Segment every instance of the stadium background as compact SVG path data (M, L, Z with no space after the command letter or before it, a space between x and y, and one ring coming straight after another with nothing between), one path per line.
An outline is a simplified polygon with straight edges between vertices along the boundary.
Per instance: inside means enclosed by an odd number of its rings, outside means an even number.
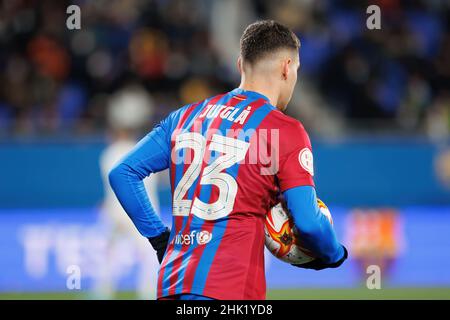
M170 111L182 105L237 86L239 77L235 69L240 34L248 23L261 18L273 18L293 28L302 42L299 82L287 113L302 121L312 137L318 194L330 207L338 234L350 250L351 258L340 269L317 272L293 268L267 256L268 298L303 299L307 298L344 299L375 298L450 298L450 3L446 1L345 1L183 0L11 1L0 3L0 251L1 257L0 298L104 298L95 289L105 271L105 252L114 251L114 280L118 298L135 298L137 270L143 264L133 242L123 238L112 248L106 244L109 230L100 213L105 195L99 161L103 151L125 127L141 136ZM167 177L162 174L157 183L162 218L170 220L170 195ZM382 30L366 29L366 8L371 3L381 7ZM381 266L382 290L368 290L366 267L371 264ZM68 30L66 9L71 3L81 7L81 30ZM81 290L69 290L66 285L69 265L79 266L81 271ZM139 104L145 106L136 110L131 105Z

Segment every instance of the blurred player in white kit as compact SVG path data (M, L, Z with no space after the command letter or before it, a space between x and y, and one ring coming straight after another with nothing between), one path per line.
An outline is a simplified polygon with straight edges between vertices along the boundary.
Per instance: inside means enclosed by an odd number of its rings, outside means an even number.
M111 170L137 143L136 133L140 128L149 127L151 117L153 113L153 103L151 98L143 88L137 85L130 85L119 91L111 97L108 106L107 115L110 132L110 143L101 155L100 164L105 192L105 197L102 205L101 214L102 221L108 226L107 252L103 270L95 285L94 293L97 298L106 299L113 298L119 279L117 269L121 267L115 262L124 241L130 241L135 250L139 262L136 287L137 294L140 299L154 299L156 295L156 283L158 266L159 264L157 258L149 247L148 241L139 235L130 219L124 211L113 192L108 182L108 174ZM158 175L156 174L145 180L145 187L156 212L159 212L159 201L157 193Z

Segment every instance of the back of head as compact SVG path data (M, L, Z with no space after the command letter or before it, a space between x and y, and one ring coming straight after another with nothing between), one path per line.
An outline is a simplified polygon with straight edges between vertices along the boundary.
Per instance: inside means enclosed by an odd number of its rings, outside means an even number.
M240 46L241 56L245 64L246 63L253 64L262 58L281 49L290 49L298 51L300 44L298 37L287 27L273 20L262 20L251 24L246 28L240 40Z
M240 58L238 62L238 66L242 76L240 88L256 91L267 95L271 101L271 103L281 110L284 110L291 98L297 79L297 70L299 66L299 52L300 42L296 35L287 27L273 20L264 20L255 22L246 28L240 40Z

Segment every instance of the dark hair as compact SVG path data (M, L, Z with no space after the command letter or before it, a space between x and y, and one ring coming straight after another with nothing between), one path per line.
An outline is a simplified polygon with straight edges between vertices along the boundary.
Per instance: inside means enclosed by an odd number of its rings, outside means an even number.
M240 40L240 49L243 60L248 62L253 63L266 54L284 48L290 48L296 50L298 50L300 46L300 42L296 35L287 27L273 20L262 20L251 24L246 28Z

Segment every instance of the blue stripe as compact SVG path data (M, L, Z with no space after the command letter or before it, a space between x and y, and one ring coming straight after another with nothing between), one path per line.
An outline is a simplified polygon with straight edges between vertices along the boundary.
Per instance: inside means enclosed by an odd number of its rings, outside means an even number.
M164 270L164 276L162 285L163 291L162 289L163 295L167 295L168 293L168 289L170 285L170 278L169 276L172 272L172 264L168 261ZM175 192L175 186L177 186L183 174L183 166L181 165L176 165L175 168L175 183L173 189ZM175 224L175 216L173 216L172 222L172 226L171 235L169 240L169 244L174 239L177 233L176 231ZM185 150L183 148L179 154L180 158L184 158L185 154ZM177 254L175 248L174 249L171 254L168 258L170 259ZM183 219L183 224L185 223L184 220L186 219Z
M211 242L207 244L200 261L194 279L193 286L196 290L200 290L199 293L203 293L208 274L215 257L216 253L227 227L228 217L224 217L215 221L215 223L212 232L213 237ZM251 117L243 127L243 131L250 129L256 129L261 122L272 109L266 105L267 106L261 106ZM236 163L225 171L236 179L240 164ZM214 239L219 239L219 241L214 241Z
M170 276L172 272L174 261L182 247L182 244L174 244L174 249L166 265L162 288L163 286L163 295L167 295L170 284ZM195 120L205 107L214 97L211 97L195 108L185 121L185 125L181 128L183 132L187 132L191 130ZM174 188L177 186L183 175L185 160L181 163L176 165L176 174ZM180 230L175 230L175 219L173 217L171 237L175 237L180 231L185 229L188 220L188 216L182 218L184 219ZM187 193L188 199L192 199L199 177L198 176ZM202 124L202 133L206 132L214 119L206 119ZM180 272L176 284L176 288L182 288L182 284L184 272ZM225 104L231 97L231 95L225 95L214 104ZM190 254L185 253L182 258L183 260L181 265L182 267L181 271L184 271L185 261ZM182 151L183 155L189 154L183 149ZM192 224L196 221L192 220Z
M182 292L184 277L185 273L191 257L193 251L196 245L195 241L193 245L192 243L184 254L182 258L182 262L180 267L178 276L178 280L176 284L176 292L177 294ZM190 228L186 231L189 233L193 230L199 230L203 224L203 220L193 215ZM202 124L202 135L205 137L212 124L214 118L208 119L206 117ZM188 197L189 195L189 199L193 199L196 188L198 183L199 183L200 177L197 177L189 190ZM227 94L215 104L224 104L228 102L232 97L231 95ZM200 194L211 192L211 186L205 186L200 189ZM183 234L188 234L184 231L185 225L182 226ZM177 245L180 247L182 245Z
M184 255L181 267L179 273L178 279L183 279L188 265L194 249L199 245L195 241L189 248ZM199 197L203 202L209 202L212 190L212 185L205 185L201 187ZM190 226L189 233L192 230L200 230L204 224L204 220L194 215L192 221L191 228ZM233 123L230 121L224 120L226 121L222 121L219 127L219 132L226 133L226 130L230 128ZM253 101L246 99L236 105L235 108L243 108ZM183 283L182 281L179 283L177 283L176 292L181 293L182 291ZM207 130L205 130L201 132L206 137ZM233 96L229 93L227 101ZM212 163L213 159L210 158L208 164ZM195 190L196 184L193 185L193 190ZM225 104L223 102L219 104ZM208 130L210 125L208 125ZM193 196L189 198L192 199Z
M163 295L168 295L168 289L170 285L169 276L172 272L172 265L170 260L166 265L164 271L164 275L162 285L162 291ZM175 176L173 190L175 191L176 187L181 179L183 175L184 167L183 162L175 165ZM173 117L172 122L172 133L178 125L182 115L192 104L185 107L187 108L182 108L176 112L177 114ZM206 102L204 102L195 107L186 119L185 123L190 123L193 118L201 111L203 107ZM175 217L173 217L172 222L172 227L171 234L169 239L169 243L173 240L176 235L175 222ZM186 153L184 149L182 149L177 156L184 159ZM176 247L169 258L170 259L177 254ZM183 227L187 221L187 217L183 217Z

